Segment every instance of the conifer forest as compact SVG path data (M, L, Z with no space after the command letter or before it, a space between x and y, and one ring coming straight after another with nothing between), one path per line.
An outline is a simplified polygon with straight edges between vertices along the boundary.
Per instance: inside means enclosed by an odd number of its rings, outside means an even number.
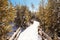
M35 7L37 7L37 4L36 3L38 3L38 1L36 0L35 4L33 3L35 0L33 0L33 2L31 2L31 5L29 5L29 2L27 2L27 0L23 0L24 1L20 0L20 2L22 2L22 4L20 3L19 4L17 2L15 2L15 4L13 4L12 0L0 0L0 40L17 40L20 34L19 32L20 32L21 29L21 34L25 29L27 29L30 25L33 24L33 22L34 20L39 22L39 26L38 26L38 35L41 36L42 40L45 40L46 39L46 40L60 40L60 0L47 0L47 1L46 0L39 0L39 5L38 5L38 9L37 10L34 10ZM19 1L19 0L14 0L14 1ZM28 0L28 1L32 1L32 0ZM25 3L23 4L23 3ZM30 10L30 9L32 9ZM29 5L29 6L28 6ZM35 5L36 5L36 6ZM36 24L37 25L37 24ZM19 34L18 34L19 33ZM21 39L20 40L21 40Z

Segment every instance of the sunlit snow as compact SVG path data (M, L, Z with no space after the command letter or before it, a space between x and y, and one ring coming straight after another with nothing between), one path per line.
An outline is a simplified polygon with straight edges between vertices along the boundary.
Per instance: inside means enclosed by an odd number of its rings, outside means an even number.
M34 22L34 23L28 27L25 31L22 32L18 38L18 40L38 40L38 30L39 22L35 21ZM40 40L42 40L41 37Z

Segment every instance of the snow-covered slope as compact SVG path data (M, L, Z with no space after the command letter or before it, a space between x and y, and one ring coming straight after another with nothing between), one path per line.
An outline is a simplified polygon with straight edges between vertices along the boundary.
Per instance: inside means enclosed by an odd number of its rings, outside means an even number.
M18 39L19 40L38 40L38 30L39 22L35 21L33 21L35 22L26 29L26 30L21 33ZM42 40L41 38L40 40Z

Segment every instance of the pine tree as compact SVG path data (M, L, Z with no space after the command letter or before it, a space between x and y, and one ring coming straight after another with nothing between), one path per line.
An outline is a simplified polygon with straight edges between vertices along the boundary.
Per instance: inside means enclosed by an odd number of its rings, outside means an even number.
M12 22L14 20L15 16L14 12L15 14L15 9L10 5L8 4L8 0L0 0L0 5L1 3L0 8L0 40L6 40L5 37L7 33L11 31L12 25L11 27L10 22Z
M19 4L16 8L17 10L17 11L16 15L17 13L16 17L17 16L15 20L16 26L19 27L23 27L21 28L25 29L27 25L27 22L31 21L30 20L30 16L28 8L25 6L19 6Z
M58 5L60 4L57 4L57 1L56 0L48 0L48 4L46 8L47 10L46 13L47 15L45 16L46 21L45 22L46 25L45 25L46 31L45 32L51 32L47 34L52 36L51 37L56 37L56 39L53 40L57 40L57 37L56 36L57 36L57 33L59 33L57 32L59 27L57 22L58 20L57 19L58 19L58 9L57 9L59 7ZM52 31L52 30L54 30ZM54 35L54 36L53 36ZM56 36L55 35L56 35Z
M50 37L55 37L55 40L58 39L56 37L59 29L59 23L57 23L58 20L57 19L58 19L58 11L60 11L58 10L59 9L59 7L60 6L59 3L56 0L48 0L48 4L44 8L40 5L40 7L39 7L39 12L37 12L37 14L36 14L39 20L41 20L40 24L41 23L42 27L46 33L47 33ZM42 11L43 11L43 14L42 14ZM44 9L42 10L42 9ZM53 31L52 31L53 30Z

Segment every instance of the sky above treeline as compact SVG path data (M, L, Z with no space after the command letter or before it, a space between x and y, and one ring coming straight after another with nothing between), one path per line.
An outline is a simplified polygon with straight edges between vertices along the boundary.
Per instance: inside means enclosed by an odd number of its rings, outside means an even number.
M41 2L41 0L11 0L12 4L15 6L17 5L15 4L22 5L26 5L29 9L29 10L33 11L32 10L36 11L37 9L38 11L38 8ZM32 8L32 3L34 5L34 9L33 10ZM44 4L48 3L47 2L47 0L44 0L45 3Z

